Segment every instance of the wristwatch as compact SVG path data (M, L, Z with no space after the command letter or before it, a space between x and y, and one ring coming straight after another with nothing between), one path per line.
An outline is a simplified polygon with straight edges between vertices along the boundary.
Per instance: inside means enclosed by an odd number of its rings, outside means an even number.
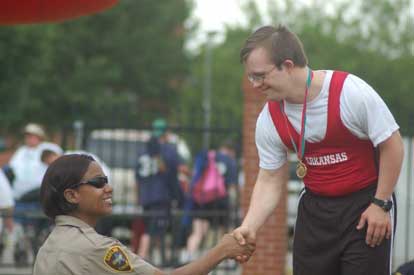
M376 198L373 196L372 195L371 202L374 204L380 207L386 212L390 211L392 207L392 201L390 200L383 200Z

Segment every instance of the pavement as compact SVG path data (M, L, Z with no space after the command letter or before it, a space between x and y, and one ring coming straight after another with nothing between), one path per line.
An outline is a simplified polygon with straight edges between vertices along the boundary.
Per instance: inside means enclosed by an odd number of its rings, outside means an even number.
M13 267L6 267L2 266L4 267L0 267L0 275L31 275L32 273L32 268L30 267L23 267L19 268Z

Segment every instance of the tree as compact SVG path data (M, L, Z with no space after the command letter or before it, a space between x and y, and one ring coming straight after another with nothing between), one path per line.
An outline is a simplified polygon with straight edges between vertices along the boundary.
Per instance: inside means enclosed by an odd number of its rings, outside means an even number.
M297 1L289 0L281 1L271 0L268 5L269 11L268 17L273 22L266 22L266 16L261 16L253 0L245 0L243 4L248 22L247 26L227 26L224 41L213 48L213 117L214 125L225 122L229 125L241 125L242 104L241 83L243 69L239 62L239 51L244 41L251 32L260 25L269 24L275 25L284 24L297 33L304 43L310 62L311 67L317 69L321 68L336 69L348 71L361 77L373 86L385 101L393 112L404 134L414 134L410 129L414 119L414 115L409 98L414 83L414 79L410 76L414 59L414 22L412 12L413 1L405 0L394 1L390 0L369 0L356 2L342 1L336 1L334 9L330 11L326 9L326 1L314 1L307 5L297 5ZM206 49L202 48L199 54L193 58L191 68L191 81L188 81L181 98L191 113L189 106L201 107L202 96L203 62ZM202 118L197 118L198 123L202 125Z
M95 122L113 120L117 117L141 123L158 112L167 114L176 100L182 81L188 70L188 61L183 48L185 39L184 24L191 10L191 2L184 0L174 1L126 0L107 12L59 24L3 27L0 30L0 61L3 66L0 69L0 95L2 99L0 105L3 114L0 118L3 127L7 129L16 128L29 121L36 121L55 127L80 119Z

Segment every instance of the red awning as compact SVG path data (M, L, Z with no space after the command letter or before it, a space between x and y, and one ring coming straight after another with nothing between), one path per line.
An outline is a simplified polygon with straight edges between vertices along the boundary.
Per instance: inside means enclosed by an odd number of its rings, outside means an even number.
M106 9L116 4L119 0L0 0L0 25L25 24L38 23L57 22L78 17L84 15L95 13Z

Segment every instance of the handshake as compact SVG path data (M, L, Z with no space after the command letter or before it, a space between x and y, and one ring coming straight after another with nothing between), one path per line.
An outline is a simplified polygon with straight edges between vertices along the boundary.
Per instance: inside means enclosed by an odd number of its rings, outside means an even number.
M220 241L217 246L224 252L224 257L228 259L233 259L240 263L244 263L248 261L254 252L255 250L255 234L245 227L239 227L232 232L224 235Z

